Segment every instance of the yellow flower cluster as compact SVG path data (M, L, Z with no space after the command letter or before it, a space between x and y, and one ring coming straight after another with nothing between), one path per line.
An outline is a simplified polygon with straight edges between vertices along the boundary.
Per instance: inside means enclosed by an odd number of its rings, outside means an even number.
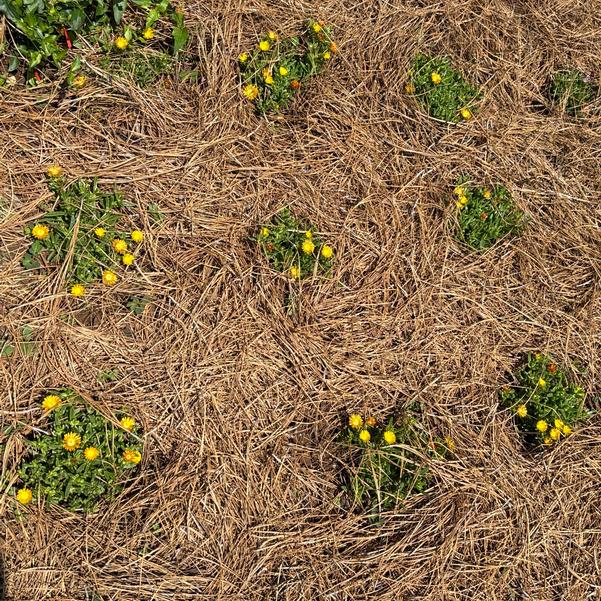
M456 205L459 209L463 209L467 205L469 201L468 197L466 195L466 191L460 185L454 189L454 194L458 195L458 200L456 201Z
M549 445L560 440L561 436L568 436L572 433L572 429L560 419L556 418L553 423L553 427L549 429L550 424L549 424L544 420L539 420L536 425L537 430L542 433L548 433L544 440L544 445Z

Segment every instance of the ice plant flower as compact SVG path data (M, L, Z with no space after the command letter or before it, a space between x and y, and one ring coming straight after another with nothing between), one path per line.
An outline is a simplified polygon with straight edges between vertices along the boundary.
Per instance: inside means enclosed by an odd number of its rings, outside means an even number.
M277 36L276 32L272 31L269 31L268 34L268 38L273 41L277 40Z
M86 84L87 83L87 79L85 75L81 74L80 74L73 79L73 86L78 89L79 89L83 88Z
M84 451L84 455L86 459L87 460L91 462L98 458L100 454L100 452L97 448L93 447L87 447Z
M329 48L332 53L336 53L338 52L338 48L336 43L332 41L330 44Z
M385 431L383 435L384 441L389 445L395 444L396 440L396 436L394 432L392 431Z
M366 425L370 427L374 427L377 425L377 421L375 417L371 416L365 420Z
M465 195L465 191L464 190L461 186L457 186L453 191L453 193L460 197Z
M546 445L550 445L552 443L552 439L549 437L545 437L544 440L544 444Z
M518 405L516 412L519 417L523 418L527 416L527 409L525 405L521 404L522 405Z
M317 33L319 33L320 32L322 28L320 24L318 23L314 23L312 26L313 31Z
M248 84L244 87L243 92L246 98L252 101L252 100L256 99L259 93L259 90L257 86L253 84Z
M153 29L151 27L147 27L144 31L142 35L145 40L150 40L154 38L155 37L155 33Z
M285 76L288 75L288 70L286 67L282 66L279 67L279 72L281 76Z
M492 195L491 191L489 189L485 189L483 192L483 195L485 199L490 199Z
M132 417L126 416L121 419L119 423L120 423L121 427L128 431L132 431L132 430L135 426L135 421Z
M311 230L307 230L305 233L305 237L309 239L311 239L313 235Z
M331 57L331 53L328 51L327 51L323 53L323 57L325 60L329 60Z
M117 49L122 51L126 49L128 47L129 43L127 39L121 36L120 36L115 39L115 40L114 44Z
M298 279L300 276L300 270L299 268L295 266L291 266L289 272L290 270L290 276L295 279Z
M543 433L547 431L548 427L548 426L547 422L543 420L539 420L536 425L536 427L538 431Z
M124 254L127 250L128 246L126 241L119 239L114 239L112 243L112 246L115 251L120 254Z
M48 226L40 224L36 224L32 229L31 233L33 237L39 240L42 240L48 237L49 233L49 229Z
M298 80L292 80L290 84L291 88L296 90L299 89L301 84L300 83Z
M17 501L23 505L29 504L32 500L33 496L32 491L28 488L22 488L17 491L16 497Z
M411 83L407 83L405 86L405 91L406 93L411 95L415 93L415 86Z
M78 449L81 444L81 438L78 434L73 432L69 432L64 435L63 440L63 448L69 452L72 452Z
M144 233L139 230L135 230L131 232L131 238L134 242L139 243L141 243L144 239Z
M454 441L451 437L447 435L444 438L445 443L450 452L454 452L456 448L456 445Z
M552 428L550 431L549 435L552 440L557 441L560 437L561 433L559 429L557 428Z
M269 50L270 49L270 45L269 41L265 40L264 40L260 42L259 45L260 50L265 52Z
M135 450L128 450L130 449L123 451L123 460L129 463L138 464L141 460L141 454L139 451Z
M248 59L248 55L247 53L244 53L240 54L238 59L240 63L246 63Z
M50 411L56 408L61 404L61 400L59 396L55 395L47 395L44 399L42 403L42 408L47 411Z
M324 245L321 250L321 252L322 256L326 259L330 259L332 257L333 253L333 249L328 245Z
M315 246L311 239L305 239L302 244L302 250L304 253L308 255L313 253Z
M461 195L456 203L456 206L461 209L465 207L468 204L469 200L467 196L463 195L462 196Z
M274 82L273 76L269 74L270 75L265 76L264 80L267 85L272 85Z
M371 439L371 435L369 431L364 429L359 432L359 438L363 443L368 444Z
M58 165L50 165L52 166L48 167L46 172L48 177L55 178L61 177L63 174L63 168Z
M262 227L260 233L261 237L266 238L269 236L269 229L266 227Z
M561 430L565 424L564 423L561 419L555 419L554 421L554 425L557 429Z
M349 417L349 426L353 429L357 430L361 428L363 425L363 421L362 417L358 414L351 414Z
M96 229L95 227L94 234L99 238L103 238L106 234L106 230L102 227L97 227Z
M71 295L77 298L82 298L85 294L85 287L80 284L76 284L72 286L70 291Z
M571 428L567 425L564 425L562 429L562 433L566 436L570 435L572 432Z
M131 266L134 262L135 260L135 256L129 253L127 253L122 256L122 260L123 264L127 266Z
M112 286L116 284L118 280L118 276L113 272L109 270L104 270L102 276L102 280L105 285Z
M542 378L540 378L538 382L538 386L541 388L545 388L546 386L546 381Z
M468 120L472 118L472 114L470 110L467 108L463 108L460 112L462 117L464 120Z
M432 82L436 85L438 85L441 83L442 79L442 78L439 73L435 72L432 72L431 77Z

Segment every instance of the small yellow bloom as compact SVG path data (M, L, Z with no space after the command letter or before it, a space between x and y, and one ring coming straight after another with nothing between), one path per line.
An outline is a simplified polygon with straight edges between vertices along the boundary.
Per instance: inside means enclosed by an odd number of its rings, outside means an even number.
M261 237L266 238L268 237L270 232L268 228L267 227L263 227L260 233Z
M44 399L42 403L42 408L47 411L50 411L56 408L61 404L61 400L59 396L55 395L47 395Z
M120 254L124 254L127 250L128 246L126 241L119 239L114 239L112 243L112 246L115 251Z
M431 77L432 82L436 85L440 84L442 80L442 78L439 73L435 72L432 72Z
M272 85L274 82L273 76L269 75L267 75L264 79L265 83L268 85Z
M305 233L305 237L309 239L311 239L313 235L311 230L307 230Z
M485 189L483 192L483 197L486 199L490 199L492 195L491 191L489 189Z
M570 435L572 432L571 428L567 425L564 425L562 429L562 433L566 436Z
M142 35L145 40L150 40L154 38L155 37L155 33L153 29L151 27L147 27L144 31Z
M405 93L411 95L415 93L415 85L414 87L413 83L407 83L405 86Z
M136 422L135 421L132 417L126 416L120 420L120 423L121 427L128 431L132 431L132 430L135 426Z
M144 239L144 234L142 231L138 230L133 230L130 235L132 240L137 243L141 243Z
M447 435L444 438L445 443L450 452L454 452L456 448L456 445L454 441L451 437Z
M472 118L472 114L470 110L468 108L464 108L462 109L461 110L461 115L464 120L468 120Z
M312 254L314 250L315 246L311 239L305 239L302 244L302 251L306 254Z
M86 84L87 83L87 79L85 75L81 74L74 78L72 84L75 88L79 89L83 88Z
M336 43L332 41L330 44L329 48L332 53L336 53L338 52L338 48Z
M465 191L464 190L461 186L457 186L453 191L457 196L461 197L465 195Z
M565 424L564 423L561 419L555 419L554 422L555 429L556 428L560 430L564 427Z
M113 272L109 270L104 270L102 276L102 280L105 285L112 286L116 284L118 280L118 276Z
M544 440L544 444L546 445L550 445L552 443L552 439L549 437L545 437Z
M259 90L257 86L253 84L248 84L244 87L243 92L246 98L252 101L252 100L256 99L259 93Z
M385 431L383 435L384 441L389 445L395 444L396 442L396 436L394 432L392 431Z
M33 237L39 240L42 240L48 237L49 233L49 229L46 225L36 224L32 229L31 233Z
M462 196L461 195L455 205L461 209L465 207L468 204L469 200L467 196L463 195Z
M61 177L63 174L63 170L61 166L57 165L53 165L49 167L48 167L46 172L48 177L55 178Z
M361 430L359 433L359 438L363 443L368 444L371 439L371 435L369 431L367 430Z
M290 269L290 276L295 279L298 279L300 276L300 270L299 268L295 266L291 266Z
M333 250L330 246L326 245L324 245L321 250L321 252L322 256L326 259L330 259L333 255Z
M370 427L374 427L377 425L377 421L375 417L371 416L365 420L366 425Z
M22 488L17 491L16 497L17 501L23 505L29 504L32 500L33 496L32 491L28 488Z
M127 253L122 256L122 260L123 264L127 266L131 266L134 262L135 260L135 256L129 253Z
M358 414L351 414L349 417L349 426L353 429L357 430L361 428L363 425L363 421L362 417Z
M538 386L541 388L545 388L546 386L546 381L542 378L540 378L538 382Z
M273 41L277 40L277 36L276 32L272 31L269 31L268 34L268 38Z
M116 48L119 50L124 50L128 47L129 43L127 39L123 37L120 36L116 38L114 43Z
M281 76L285 76L288 75L288 70L286 67L282 66L279 67L279 72Z
M73 432L69 432L64 435L63 440L63 448L69 452L72 452L79 448L81 442L81 438L78 434Z
M99 227L94 230L94 234L99 238L103 238L106 234L106 230L102 227Z
M140 462L142 457L140 452L136 450L125 450L123 453L123 459L127 462L137 464Z
M522 405L518 405L516 412L519 417L523 418L527 416L527 409L525 405L521 404Z
M560 438L561 433L559 429L557 428L552 428L549 434L551 439L556 441L557 440Z
M323 56L324 60L330 60L331 56L331 53L328 51L327 51L323 53Z
M317 33L319 33L320 32L322 28L320 24L318 23L314 23L312 26L313 31Z
M547 431L548 427L548 426L547 422L543 420L539 420L536 425L537 430L543 433Z
M248 58L248 54L247 53L243 53L239 55L239 62L243 63L247 62Z
M84 451L84 455L87 460L91 462L98 458L100 454L100 452L97 448L93 447L87 447Z
M261 51L267 51L270 49L270 45L269 41L265 40L264 40L260 42L259 47Z
M79 284L74 284L76 285L73 285L70 292L72 296L79 298L83 297L85 294L85 288L83 285Z

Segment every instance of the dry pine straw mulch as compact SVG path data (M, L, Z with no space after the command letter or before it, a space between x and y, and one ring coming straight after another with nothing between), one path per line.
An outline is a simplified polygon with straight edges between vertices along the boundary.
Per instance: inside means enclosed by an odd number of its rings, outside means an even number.
M208 0L185 5L202 76L197 85L164 82L145 92L97 76L81 95L61 97L54 86L0 95L0 188L4 202L0 228L0 325L14 334L27 323L33 328L37 352L1 362L1 429L32 422L41 393L62 384L95 398L109 411L129 405L147 431L145 457L137 476L117 501L91 516L29 508L20 519L10 495L0 497L0 550L7 600L232 600L367 599L580 601L599 598L601 437L598 417L544 456L524 454L507 412L499 411L496 391L522 351L543 350L563 362L586 366L583 385L598 410L601 240L600 178L601 120L592 114L579 121L540 107L550 72L569 64L599 77L601 16L595 3L565 2L347 2L328 0L324 3ZM63 165L71 177L98 175L103 185L122 187L148 233L143 275L91 295L84 307L66 296L59 276L25 276L18 262L27 245L22 229L47 193L41 173L50 162ZM382 416L417 399L423 403L429 426L450 432L457 444L456 458L435 468L437 485L376 526L335 504L341 470L335 436L345 413L355 410ZM316 79L283 119L258 119L239 95L236 56L268 28L289 34L314 13L334 25L341 53L326 74ZM466 171L484 182L504 182L532 221L523 236L481 255L464 253L452 238L445 201L454 180ZM285 203L306 217L335 245L337 259L333 277L292 286L261 259L249 236ZM433 123L403 92L404 76L417 50L447 55L486 92L479 117L458 127ZM11 478L25 448L20 433L2 434L2 476ZM140 317L123 308L130 294L150 296L153 301ZM97 375L107 369L118 369L116 381L100 385ZM151 223L148 207L158 204L164 219Z

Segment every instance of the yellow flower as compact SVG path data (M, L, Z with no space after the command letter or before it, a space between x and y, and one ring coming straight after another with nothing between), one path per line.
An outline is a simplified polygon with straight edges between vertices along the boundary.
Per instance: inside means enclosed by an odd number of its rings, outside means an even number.
M562 429L562 433L566 436L570 435L572 432L571 428L567 425L564 425Z
M106 230L102 227L99 227L94 230L94 234L99 238L103 238L106 234Z
M151 27L147 27L144 31L142 35L145 40L150 40L154 38L155 37L155 33L153 29Z
M483 192L483 197L486 199L490 199L492 195L491 191L489 189L485 189Z
M447 435L444 438L445 443L450 452L454 452L456 448L456 445L454 441L451 437Z
M323 56L324 60L330 60L331 56L331 53L328 51L327 51L323 53Z
M311 239L313 235L311 230L307 230L305 233L305 237L309 239Z
M273 41L277 40L277 36L276 32L272 31L269 31L268 34L268 38Z
M120 254L124 254L127 250L128 246L127 244L124 240L118 239L114 239L112 243L112 246L115 251Z
M472 114L470 110L468 108L464 108L462 109L461 110L461 115L464 120L468 120L472 118Z
M264 40L260 42L259 47L261 51L267 51L270 49L270 45L269 41L265 40Z
M358 414L351 414L349 417L349 426L353 429L357 430L361 428L363 425L363 421L362 417Z
M442 80L442 79L439 73L435 72L432 72L431 77L432 82L436 85L440 84Z
M463 195L462 196L461 195L455 205L461 209L465 207L468 204L469 200L467 196Z
M279 72L281 76L285 76L288 75L288 70L286 67L282 66L279 67Z
M539 420L536 425L537 430L544 433L545 432L547 431L548 427L548 426L547 422L543 420Z
M312 30L313 28L314 32L318 33L320 32L322 28L320 24L319 23L315 23L312 26Z
M561 430L565 424L564 423L563 421L559 419L555 419L554 421L554 425L557 429Z
M258 96L259 92L259 90L257 86L253 84L248 84L244 87L243 92L246 98L252 101L253 100Z
M48 177L55 178L61 177L63 173L63 168L58 165L53 165L49 167L48 167L46 172Z
M396 440L396 436L394 432L392 431L385 431L383 435L384 441L389 445L395 444Z
M133 264L135 260L135 256L129 253L127 253L123 255L122 260L123 264L127 266L129 266Z
M405 91L406 93L411 95L415 93L415 86L411 83L407 83L405 86Z
M324 258L327 259L331 258L333 254L333 250L330 246L326 245L325 244L322 248L321 253Z
M79 448L81 442L81 438L78 434L73 432L68 432L70 433L65 434L63 438L63 448L69 452L72 452Z
M39 240L45 239L49 234L49 229L46 225L36 224L32 229L31 233L33 237Z
M538 386L542 388L545 388L546 386L546 381L542 378L540 378L538 382Z
M516 412L519 417L523 418L527 416L527 409L525 405L521 404L522 405L518 405Z
M330 44L329 48L332 53L336 53L338 52L338 48L336 43L332 41Z
M87 83L87 79L85 75L81 74L80 74L73 79L73 85L74 87L79 89L83 88L86 84Z
M314 250L315 246L311 239L305 239L302 244L302 251L306 254L312 254Z
M272 85L274 82L274 80L272 76L271 75L267 75L264 80L267 85Z
M124 50L128 47L129 43L127 39L123 37L120 36L115 39L115 47L119 50Z
M300 270L299 268L295 266L291 266L290 269L290 276L295 279L296 279L300 277Z
M557 440L560 438L561 433L559 429L557 428L552 428L549 434L551 439L556 441Z
M453 193L460 197L464 196L465 195L465 191L464 190L461 186L457 186L453 191Z
M367 430L361 430L359 433L359 439L364 443L369 443L371 436L370 432Z
M374 427L377 425L377 421L375 417L369 416L365 421L366 425L370 427Z
M56 408L61 404L61 400L59 396L55 395L47 395L42 402L42 406L45 411L50 411Z
M76 285L73 285L70 292L72 296L79 298L83 297L85 294L85 288L83 285L79 284L74 284Z
M93 461L99 457L100 453L98 449L94 447L87 447L84 451L84 455L87 460L91 462L92 461Z
M135 421L132 417L126 416L120 420L120 424L122 428L128 431L132 431L132 430L135 426L136 422Z
M544 444L546 445L550 445L552 443L552 439L549 437L545 437L544 440Z
M247 62L248 58L248 54L247 53L243 53L239 55L239 62L243 63Z
M139 451L135 450L125 450L123 453L123 459L127 462L137 464L140 462L142 457Z
M29 504L32 500L33 496L32 491L28 488L22 488L17 491L16 497L17 501L23 505Z
M144 239L144 234L142 231L138 230L133 230L130 235L132 240L137 243L141 243Z
M105 285L112 286L116 284L118 280L118 276L113 272L108 270L104 270L102 276L102 280Z
M260 233L261 237L265 238L268 237L270 232L268 228L263 226Z

